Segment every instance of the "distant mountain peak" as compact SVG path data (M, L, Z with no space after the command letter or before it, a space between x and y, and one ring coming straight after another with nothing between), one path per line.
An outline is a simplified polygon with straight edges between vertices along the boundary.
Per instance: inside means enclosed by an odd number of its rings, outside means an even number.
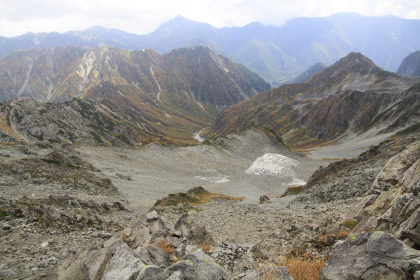
M177 15L177 16L170 20L162 24L158 29L162 27L176 25L202 25L211 26L210 24L196 21L192 20L180 15Z
M193 21L181 15L178 15L174 17L171 21Z
M377 67L375 63L367 57L362 54L359 52L351 52L346 56L338 61L337 63L343 62L351 64L358 64L360 63L368 65Z
M309 80L311 81L316 80L323 79L327 77L333 77L337 75L342 75L344 73L351 74L349 73L365 75L371 73L382 72L386 72L375 64L374 62L362 54L358 52L352 52L338 61L331 66L316 74Z

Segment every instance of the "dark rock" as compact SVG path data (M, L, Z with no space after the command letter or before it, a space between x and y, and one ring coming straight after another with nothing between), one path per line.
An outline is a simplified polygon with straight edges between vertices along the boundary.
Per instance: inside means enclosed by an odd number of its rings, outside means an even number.
M184 214L177 222L175 225L175 229L180 231L183 237L187 238L188 240L193 241L200 245L213 245L216 243L211 236L205 228L205 226L200 224L197 217L193 214Z
M197 280L198 278L197 279L198 276L193 263L192 261L190 261L182 260L178 262L165 269L165 274L169 277L175 274L174 278L177 279L175 276L179 278L179 275L181 275L180 279L187 280Z
M11 230L11 226L10 225L6 223L2 223L1 226L2 229L6 231L7 231Z
M420 251L415 250L407 246L391 234L378 231L371 234L366 233L350 235L347 241L339 245L334 250L331 257L320 272L320 280L353 279L377 279L379 276L386 280L391 279L411 279L414 275L415 271L420 270Z
M260 196L259 203L260 204L262 204L269 203L270 199L267 195L262 195L264 196Z
M155 245L149 245L151 246L147 246L148 253L150 257L152 260L153 264L159 267L163 267L164 268L169 266L170 264L170 260L168 255L164 250L159 247Z
M252 247L251 252L253 253L253 257L261 259L266 260L270 258L270 256L269 252L268 252L263 244L264 243L260 243L256 244Z
M153 266L145 266L139 273L136 279L134 280L164 280L166 279L166 275L164 274L164 270L160 268Z

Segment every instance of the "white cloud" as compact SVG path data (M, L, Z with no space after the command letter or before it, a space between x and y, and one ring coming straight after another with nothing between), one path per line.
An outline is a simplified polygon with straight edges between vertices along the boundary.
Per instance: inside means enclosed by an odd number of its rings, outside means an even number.
M94 25L101 25L107 27L112 27L139 34L151 32L163 22L169 20L177 15L182 15L193 20L209 23L217 27L228 26L242 26L253 21L257 21L267 24L281 25L287 20L297 16L313 17L330 15L334 13L345 12L357 12L368 16L385 15L394 15L409 18L420 18L420 0L360 0L344 1L320 0L316 1L308 0L187 0L180 1L166 0L140 0L136 1L122 0L0 0L0 36L14 36L28 31L39 32L78 30L87 28Z

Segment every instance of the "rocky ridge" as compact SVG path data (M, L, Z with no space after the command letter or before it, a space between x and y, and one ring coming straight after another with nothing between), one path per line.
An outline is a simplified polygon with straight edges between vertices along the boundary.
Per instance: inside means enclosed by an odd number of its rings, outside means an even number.
M84 46L97 47L105 45L110 45L129 50L138 50L144 48L150 48L162 53L169 52L175 48L185 47L206 46L218 53L235 58L240 61L250 69L253 69L268 81L272 81L278 84L289 80L316 63L321 62L331 64L341 57L354 50L360 51L370 57L383 68L392 71L396 70L405 56L420 47L419 40L416 32L419 28L419 21L403 19L395 17L367 17L352 13L343 13L321 18L293 18L280 27L253 22L241 27L229 27L217 28L205 23L197 22L178 16L162 25L150 34L138 35L114 29L105 28L96 26L85 30L71 31L60 34L55 32L47 33L29 33L11 38L0 37L0 56L19 49L33 49L63 46L70 46L79 47Z
M50 103L45 103L31 99L23 99L10 101L0 104L0 131L4 131L0 137L0 141L5 142L17 142L22 141L28 143L42 143L45 145L50 145L56 143L71 143L96 144L122 146L133 146L140 145L152 142L157 142L169 144L174 144L176 140L149 131L148 127L142 127L134 124L120 115L112 114L107 112L103 103L75 98L71 100L60 104Z
M163 55L151 50L128 51L112 47L105 46L96 49L86 48L55 48L21 51L8 55L0 60L0 101L24 98L32 98L37 101L46 102L60 102L67 101L74 97L93 100L101 103L101 110L105 113L123 118L135 128L161 135L182 139L192 139L193 133L207 125L222 108L251 97L260 92L270 89L270 85L261 78L243 66L233 62L224 57L217 55L207 48L201 47L178 49Z
M254 127L266 127L282 137L286 144L292 147L306 146L336 139L354 134L361 134L371 130L376 130L389 132L408 127L418 125L419 89L418 79L401 77L377 67L371 60L359 53L352 53L314 75L305 83L285 85L260 94L250 99L231 106L222 111L210 127L201 134L208 137L216 137Z

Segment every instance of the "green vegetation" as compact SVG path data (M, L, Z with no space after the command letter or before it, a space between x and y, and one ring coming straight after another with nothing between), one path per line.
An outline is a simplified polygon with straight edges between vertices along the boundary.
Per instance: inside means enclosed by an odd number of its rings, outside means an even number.
M343 222L343 226L346 228L350 229L350 230L354 229L357 225L356 221L352 220L346 220Z

